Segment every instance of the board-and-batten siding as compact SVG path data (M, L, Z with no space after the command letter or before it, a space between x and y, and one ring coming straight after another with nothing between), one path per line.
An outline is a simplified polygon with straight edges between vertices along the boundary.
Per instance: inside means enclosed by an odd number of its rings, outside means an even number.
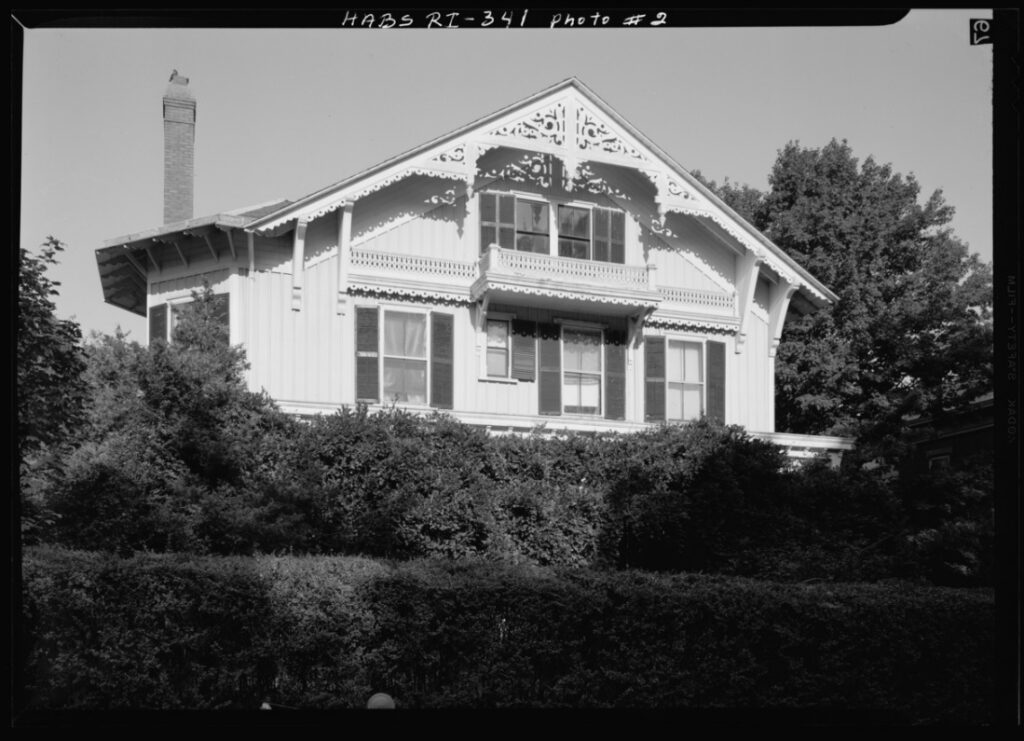
M774 364L768 353L769 340L767 323L753 314L747 322L747 337L742 352L734 353L735 338L729 337L726 362L736 371L726 376L727 400L727 418L730 423L740 424L750 430L759 431L773 431L774 409L774 387L773 380Z
M321 404L340 404L342 384L342 323L347 317L336 313L336 259L329 259L304 269L301 311L292 311L292 278L290 274L268 271L255 273L249 277L250 297L247 349L252 367L250 374L251 387L257 390L261 388L281 403L298 402Z
M472 246L477 240L464 239L459 233L460 220L456 219L456 207L442 206L421 217L388 228L384 227L353 242L355 248L409 255L424 256L467 261L477 258Z
M683 252L674 248L653 248L651 252L651 258L657 267L656 282L659 287L676 288L684 288L720 292L731 292L732 273L725 273L719 282L708 275L706 271L697 265Z

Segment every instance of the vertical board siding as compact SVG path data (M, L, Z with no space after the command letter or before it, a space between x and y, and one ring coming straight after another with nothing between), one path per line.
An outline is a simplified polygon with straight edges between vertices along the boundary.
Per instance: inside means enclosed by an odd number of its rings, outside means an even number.
M457 219L453 207L445 206L436 209L425 217L412 220L373 234L363 236L355 242L354 246L360 249L376 250L400 254L428 256L446 259L471 260L477 257L469 246L469 235L460 235L461 218Z
M657 249L652 257L657 265L656 280L657 286L715 291L725 291L725 287L711 278L682 252L669 249ZM734 286L733 269L729 267L728 271L722 270L718 271L730 287Z

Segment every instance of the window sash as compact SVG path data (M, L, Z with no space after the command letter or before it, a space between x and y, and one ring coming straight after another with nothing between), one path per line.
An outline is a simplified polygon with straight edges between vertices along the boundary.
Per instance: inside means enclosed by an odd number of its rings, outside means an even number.
M383 313L384 330L382 340L383 351L382 376L383 400L426 405L428 384L427 355L427 314L386 310Z
M705 355L703 342L671 340L666 345L666 419L673 421L686 421L698 419L705 413Z
M562 407L564 413L600 416L603 412L604 369L603 364L604 340L602 330L564 327L562 333Z
M488 319L487 324L487 339L486 352L487 376L494 377L508 378L510 373L509 363L510 355L510 343L511 335L508 320L496 320Z
M521 197L507 193L481 193L480 198L480 226L481 252L494 242L502 248L550 255L552 238L557 240L558 256L624 264L625 248L625 213L619 209L594 206L557 205L556 229L553 235L550 223L551 203Z

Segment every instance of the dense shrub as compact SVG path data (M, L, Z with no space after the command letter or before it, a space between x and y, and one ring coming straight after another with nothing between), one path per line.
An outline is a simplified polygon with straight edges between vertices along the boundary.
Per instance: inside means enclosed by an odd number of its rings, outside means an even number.
M992 720L993 601L991 592L888 585L795 585L721 577L510 566L478 561L424 560L392 565L355 557L184 558L152 555L127 558L32 548L25 556L25 613L31 708L254 708L262 699L296 708L362 707L372 692L389 691L401 707L584 707L855 711L861 721L982 723Z

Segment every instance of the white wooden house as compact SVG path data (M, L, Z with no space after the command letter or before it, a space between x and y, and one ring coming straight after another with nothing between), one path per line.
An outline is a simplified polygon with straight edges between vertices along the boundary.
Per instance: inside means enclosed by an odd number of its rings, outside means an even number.
M165 225L109 241L96 252L106 301L149 318L150 339L169 336L175 308L206 280L223 299L232 342L246 348L251 388L266 390L284 410L299 414L329 413L345 405L398 406L425 412L436 409L496 431L524 431L532 428L630 431L655 423L712 416L785 444L795 456L850 448L847 439L774 434L774 357L789 312L812 312L837 299L834 294L723 203L584 85L573 78L301 199L192 219L191 171L195 105L184 78L173 76L165 100Z

